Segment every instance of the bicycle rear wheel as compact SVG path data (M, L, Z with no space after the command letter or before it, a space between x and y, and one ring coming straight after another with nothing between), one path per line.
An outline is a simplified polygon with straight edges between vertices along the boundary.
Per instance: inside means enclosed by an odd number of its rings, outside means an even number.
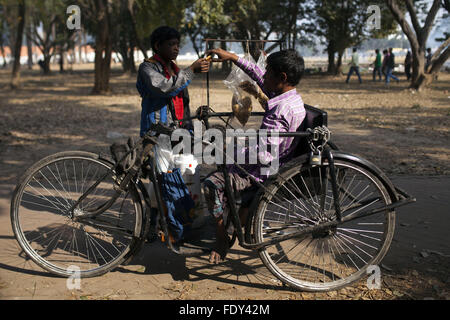
M364 276L368 267L379 263L389 248L394 233L395 215L394 210L385 210L379 213L344 223L332 228L287 240L260 250L260 257L268 269L283 282L298 289L309 291L322 291L335 290L348 285ZM254 224L254 233L256 242L260 242L325 222L336 220L333 195L331 185L329 167L327 163L320 167L312 167L307 163L297 162L281 174L281 178L270 184L257 209ZM339 202L343 217L386 206L393 202L381 179L359 164L343 159L335 159L335 166L339 196Z
M72 151L54 154L41 160L25 172L14 192L11 204L11 222L15 236L21 247L34 262L50 272L63 276L71 276L75 271L79 271L81 277L91 277L100 275L109 271L124 261L139 242L142 224L142 211L140 198L135 186L131 184L129 191L121 195L109 209L95 217L82 219L82 214L94 211L106 203L115 193L112 174L107 176L74 210L75 218L68 211L84 192L109 170L113 165L93 153Z

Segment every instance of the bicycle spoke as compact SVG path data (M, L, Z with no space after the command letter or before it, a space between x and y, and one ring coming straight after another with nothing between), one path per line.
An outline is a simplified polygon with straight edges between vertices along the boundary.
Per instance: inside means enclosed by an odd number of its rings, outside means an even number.
M337 201L344 216L356 218L334 227L327 226L306 235L300 240L293 238L268 247L259 253L266 264L280 279L299 288L313 289L338 288L361 277L368 265L385 254L384 246L391 244L387 234L393 226L386 218L388 211L367 217L358 217L372 210L380 208L388 203L389 196L385 188L372 174L349 162L339 160L335 162L336 184L338 195ZM271 192L263 196L267 198L266 202L259 206L259 214L264 216L258 222L265 226L260 235L259 241L276 238L280 232L284 235L291 230L295 232L305 228L336 220L333 191L328 165L323 166L309 167L298 170L293 167L289 168L285 176L278 180Z
M108 201L115 192L111 177L105 175L110 168L110 164L85 155L86 153L74 152L75 156L56 159L35 169L25 181L21 192L18 196L18 207L14 209L16 222L14 226L18 233L23 233L23 241L19 242L27 254L34 256L38 264L51 271L56 271L60 274L69 275L73 274L66 268L72 265L80 267L81 272L104 272L115 263L122 261L128 248L136 241L134 235L141 225L137 226L136 206L130 191L118 198L109 209L90 222L82 220L83 210L102 205ZM101 177L106 177L105 181L91 191L77 208L76 220L68 215L67 211L93 183Z

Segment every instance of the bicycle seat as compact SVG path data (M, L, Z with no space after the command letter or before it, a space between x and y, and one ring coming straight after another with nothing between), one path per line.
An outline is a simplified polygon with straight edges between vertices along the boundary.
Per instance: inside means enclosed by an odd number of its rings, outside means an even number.
M306 113L305 118L302 122L300 126L298 127L297 132L305 131L309 128L313 129L318 126L327 125L327 112L324 111L310 105L304 104ZM290 154L286 156L290 159L297 157L306 153L310 152L310 149L307 138L296 137L293 143L297 143L296 147ZM251 203L258 188L255 186L243 191L240 195L236 197L237 204L243 207L249 207Z
M327 117L327 112L317 108L310 105L304 104L305 109L306 113L305 118L302 122L300 126L298 127L297 132L304 131L308 129L312 129L319 126L328 126ZM292 151L291 158L295 158L310 151L310 147L306 138L296 137L293 143L297 144L296 148Z

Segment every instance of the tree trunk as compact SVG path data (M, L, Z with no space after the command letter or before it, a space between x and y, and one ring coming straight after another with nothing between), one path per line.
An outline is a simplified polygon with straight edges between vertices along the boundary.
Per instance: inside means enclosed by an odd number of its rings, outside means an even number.
M130 49L131 53L131 57L130 64L131 72L132 74L136 74L137 72L137 70L135 62L135 48L133 47Z
M65 72L64 67L64 53L65 53L61 45L60 50L60 58L59 63L60 69L60 73L64 73Z
M225 73L230 71L231 69L231 63L228 61L224 61L223 63L222 61L221 71ZM227 46L226 42L220 42L220 45L221 49L226 50L227 50ZM220 34L220 38L223 39L227 38L226 37L226 35L222 34Z
M43 71L44 75L49 75L51 71L50 68L50 64L51 56L49 52L45 51L43 55L44 55L43 66Z
M388 6L395 19L399 24L410 43L413 58L412 69L412 79L410 87L419 91L423 88L431 83L433 79L433 75L426 74L425 69L425 45L436 16L441 4L440 0L433 0L431 7L429 9L423 26L420 26L419 20L414 6L414 2L410 0L405 0L406 7L410 17L412 28L406 19L396 0L385 0ZM433 69L433 63L429 71L432 73L438 71L436 67ZM445 59L445 50L441 55ZM439 60L442 64L446 61Z
M334 46L330 43L327 49L328 57L328 62L327 73L330 74L334 74L336 73L335 56L336 50L335 52Z
M33 57L32 46L32 42L30 38L31 34L31 24L29 24L28 29L28 31L26 35L27 50L28 56L28 69L30 69L31 71L33 64Z
M110 76L111 58L112 48L109 29L109 25L108 2L104 0L96 0L97 6L98 25L96 37L95 52L95 80L94 87L92 91L93 94L104 94L109 92L110 90L109 82Z
M137 72L134 59L134 47L129 48L124 44L123 44L120 49L120 53L122 57L122 62L123 72L133 74L137 73Z
M338 51L338 57L335 69L335 75L339 75L342 74L342 60L344 51L340 51L339 53Z
M425 48L420 48L417 50L412 50L412 59L413 57L412 66L412 74L410 87L419 91L420 90L429 82L425 81L427 77L426 78L425 69L425 58L424 54L425 52Z
M128 49L126 45L122 43L123 44L120 44L119 52L121 56L122 60L121 62L122 64L123 72L126 73L130 71L130 66L128 54Z
M13 89L18 87L20 82L20 64L21 50L23 37L23 33L25 25L25 0L20 0L18 6L18 19L19 21L17 29L17 33L14 51L14 61L11 81L10 85Z

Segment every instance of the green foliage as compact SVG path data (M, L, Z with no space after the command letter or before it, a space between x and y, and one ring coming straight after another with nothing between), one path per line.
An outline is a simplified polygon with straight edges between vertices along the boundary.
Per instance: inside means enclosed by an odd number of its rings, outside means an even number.
M200 0L192 0L186 11L186 18L181 29L182 34L186 34L193 44L193 46L199 56L203 44L202 40L206 38L213 38L222 37L226 38L229 34L229 25L231 22L231 18L226 11L226 0L220 0L204 1Z
M190 38L198 54L202 46L201 40L205 38L252 39L267 40L271 36L275 36L287 43L288 47L295 47L296 44L303 43L306 39L303 25L297 23L302 15L305 1L306 0L218 0L209 1L193 0L187 11L187 18L184 24L183 30ZM258 49L256 44L251 43L249 50L254 55Z
M181 0L167 0L163 1L153 0L136 0L133 9L136 19L137 36L141 39L149 38L153 30L162 25L167 25L179 30L184 19L184 14L188 2Z
M395 32L397 25L385 3L380 0L361 0L345 1L347 0L335 1L318 0L309 3L306 10L310 23L310 29L326 47L329 59L328 64L328 72L333 73L339 73L342 62L342 56L345 49L351 47L358 46L365 40L371 38L383 38ZM381 24L380 29L370 29L367 24L369 17L374 13L367 10L370 5L377 5L380 9ZM338 60L335 66L335 53L338 53Z

